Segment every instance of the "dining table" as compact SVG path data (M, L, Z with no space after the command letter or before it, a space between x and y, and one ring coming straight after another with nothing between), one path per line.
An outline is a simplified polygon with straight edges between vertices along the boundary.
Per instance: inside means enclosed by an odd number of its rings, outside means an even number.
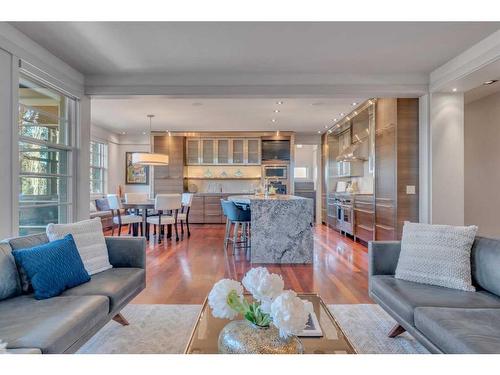
M146 231L147 225L146 227L147 214L148 210L153 209L154 209L155 205L155 203L154 199L149 199L143 202L133 203L122 203L122 208L129 210L133 210L137 213L136 214L140 211L143 219L141 224L142 226L142 232L145 236L147 238L150 236L146 235Z

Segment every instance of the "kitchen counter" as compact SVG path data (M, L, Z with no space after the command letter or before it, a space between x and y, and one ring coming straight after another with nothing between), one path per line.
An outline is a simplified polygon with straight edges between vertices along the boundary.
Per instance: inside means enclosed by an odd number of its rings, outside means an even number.
M251 263L275 263L282 264L295 263L299 264L312 263L314 246L312 229L313 217L313 199L289 195L258 196L254 195L238 195L227 198L238 203L249 204L251 211Z

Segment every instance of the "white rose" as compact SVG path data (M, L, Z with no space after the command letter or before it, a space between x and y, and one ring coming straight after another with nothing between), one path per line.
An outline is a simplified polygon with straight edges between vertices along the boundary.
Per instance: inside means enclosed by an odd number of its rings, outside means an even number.
M238 313L229 306L227 302L228 295L234 290L237 294L241 301L243 298L243 288L240 282L234 280L228 279L222 279L215 284L212 289L208 296L208 301L209 305L212 309L212 315L217 318L230 319L234 319Z
M7 343L2 341L1 339L0 342L0 354L8 353L7 352Z
M308 319L308 313L302 300L297 296L295 292L289 290L284 292L275 299L271 305L271 315L273 323L279 330L281 337L285 338L291 335L299 335L305 327Z
M246 289L252 294L254 298L260 302L262 311L269 313L271 304L274 299L283 292L284 284L282 277L276 274L270 274L266 268L260 267L249 269L242 282Z

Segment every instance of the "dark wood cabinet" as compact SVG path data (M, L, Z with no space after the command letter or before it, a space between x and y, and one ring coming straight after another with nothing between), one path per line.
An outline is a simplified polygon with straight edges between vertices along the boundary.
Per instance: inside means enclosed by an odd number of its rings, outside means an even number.
M395 240L401 238L404 221L418 221L418 98L383 98L376 101L375 166L375 240ZM407 194L407 187L414 187L416 194Z
M365 242L368 242L374 240L375 226L375 218L374 199L373 195L356 195L354 201L354 229L355 237L360 239Z
M184 190L184 184L183 180L184 172L184 148L185 146L184 137L176 136L153 136L153 152L167 154L169 157L169 166L158 166L154 167L153 175L154 181L154 189L155 195L159 193L182 193Z

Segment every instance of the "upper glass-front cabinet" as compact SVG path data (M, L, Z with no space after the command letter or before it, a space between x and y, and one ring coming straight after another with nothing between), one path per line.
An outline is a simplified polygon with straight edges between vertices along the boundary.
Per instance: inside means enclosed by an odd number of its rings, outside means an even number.
M261 143L260 138L186 138L186 161L187 165L201 165L199 164L211 165L215 164L228 165L234 164L239 165L259 165L261 162Z
M189 137L186 141L186 160L188 165L196 164L200 164L200 140L198 139L189 139Z
M246 140L247 146L247 163L250 164L260 164L261 160L261 144L260 139L248 139Z

